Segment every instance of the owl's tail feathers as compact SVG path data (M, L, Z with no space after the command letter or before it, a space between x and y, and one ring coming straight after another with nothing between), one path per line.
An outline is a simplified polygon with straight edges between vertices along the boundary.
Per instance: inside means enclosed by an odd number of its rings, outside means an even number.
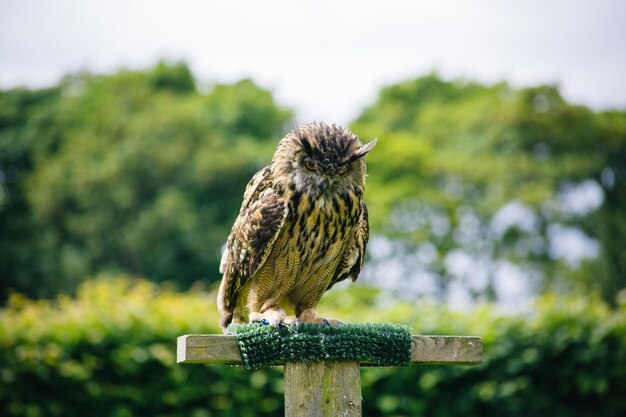
M226 275L225 275L222 280L219 287L217 297L217 308L219 313L221 317L219 324L220 327L225 330L232 321L234 308L232 304L232 297L229 296L232 291L232 280L228 279Z
M219 324L220 327L225 330L232 321L233 319L233 312L231 311L222 311L221 313L222 315Z

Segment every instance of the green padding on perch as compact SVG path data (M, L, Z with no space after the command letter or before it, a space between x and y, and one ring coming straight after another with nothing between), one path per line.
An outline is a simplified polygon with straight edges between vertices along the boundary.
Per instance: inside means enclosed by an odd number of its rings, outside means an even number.
M409 366L411 358L411 336L408 326L382 323L330 325L316 324L303 324L297 332L293 326L283 326L279 329L259 323L252 324L231 324L226 331L236 335L241 352L243 364L246 369L254 369L264 366L281 364L287 361L303 361L307 363L324 360L350 360L362 362L370 362L379 366Z

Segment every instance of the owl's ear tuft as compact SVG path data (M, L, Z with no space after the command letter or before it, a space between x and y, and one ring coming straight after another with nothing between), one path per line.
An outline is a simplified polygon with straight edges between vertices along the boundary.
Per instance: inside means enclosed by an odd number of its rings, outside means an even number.
M373 139L373 140L366 144L361 146L351 155L350 160L353 161L360 158L364 156L375 147L376 144L378 139Z
M305 152L309 157L312 157L313 155L313 150L311 145L308 139L304 137L300 137L300 141Z

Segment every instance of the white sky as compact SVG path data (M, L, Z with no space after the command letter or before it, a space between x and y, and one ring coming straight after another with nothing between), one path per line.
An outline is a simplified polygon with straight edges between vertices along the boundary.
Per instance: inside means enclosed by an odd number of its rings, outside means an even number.
M122 67L141 68L151 66L160 58L187 60L201 83L228 82L249 77L273 91L279 102L295 109L299 123L313 120L346 123L357 115L363 107L372 102L381 86L436 71L446 78L463 77L489 83L506 80L517 86L557 82L567 99L599 109L626 108L626 0L569 1L541 0L343 1L339 0L293 1L85 0L0 0L0 88L27 85L36 87L54 84L63 74L86 69L97 72L109 72Z

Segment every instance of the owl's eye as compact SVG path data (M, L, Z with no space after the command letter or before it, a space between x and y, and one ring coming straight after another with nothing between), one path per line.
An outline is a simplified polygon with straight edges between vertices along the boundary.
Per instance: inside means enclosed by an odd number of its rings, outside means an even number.
M316 171L316 167L315 162L308 158L307 158L305 159L304 160L304 164L306 168L310 171Z

